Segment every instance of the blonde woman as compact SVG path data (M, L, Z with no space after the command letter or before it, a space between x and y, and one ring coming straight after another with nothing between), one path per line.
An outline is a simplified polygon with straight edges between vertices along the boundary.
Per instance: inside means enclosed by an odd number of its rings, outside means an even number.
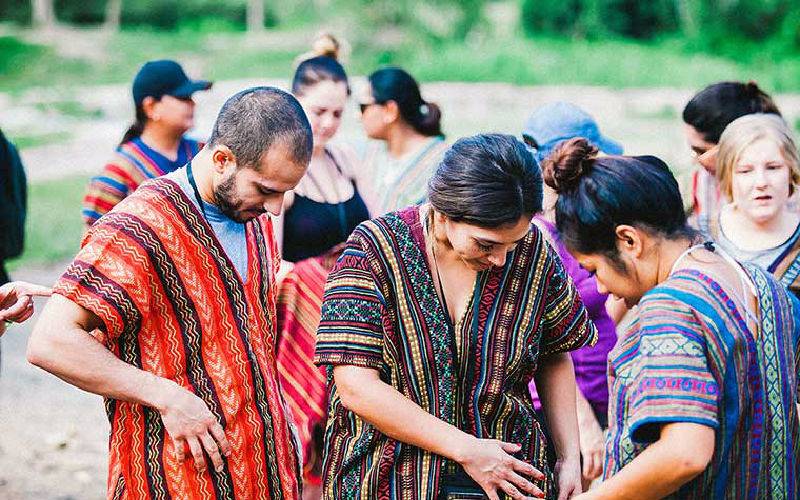
M282 233L282 259L294 263L278 285L276 359L283 395L297 428L304 461L304 500L319 499L322 441L327 403L324 372L313 364L316 333L326 278L341 252L341 247L358 224L370 218L369 195L365 195L364 171L354 150L335 140L350 93L349 80L343 67L338 61L340 44L331 34L323 34L314 42L312 52L304 54L296 69L291 90L303 107L312 128L314 146L309 168L294 191L286 195L279 225Z
M710 222L709 233L718 244L741 262L755 263L773 274L796 295L800 294L800 216L788 203L800 180L800 163L795 139L785 121L777 115L753 114L736 119L726 128L720 140L717 164L717 176L722 193L730 200Z

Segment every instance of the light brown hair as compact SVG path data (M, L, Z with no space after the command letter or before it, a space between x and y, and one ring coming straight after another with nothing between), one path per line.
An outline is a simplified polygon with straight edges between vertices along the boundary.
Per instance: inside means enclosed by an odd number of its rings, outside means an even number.
M732 178L736 167L744 151L758 140L767 139L774 141L779 148L790 169L790 193L794 192L795 187L800 183L800 160L795 139L790 129L784 120L780 116L772 114L751 114L740 117L729 124L725 129L720 138L716 173L722 193L732 199Z

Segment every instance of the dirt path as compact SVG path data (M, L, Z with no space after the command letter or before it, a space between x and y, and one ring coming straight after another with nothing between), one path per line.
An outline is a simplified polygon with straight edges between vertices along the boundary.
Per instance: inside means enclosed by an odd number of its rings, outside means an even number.
M679 172L688 165L688 152L681 135L680 113L692 91L666 88L617 90L595 87L526 87L495 83L433 83L424 86L424 97L441 105L444 118L444 129L450 138L487 131L518 133L528 114L538 106L550 101L563 100L575 103L593 114L607 134L623 143L630 154L657 154ZM127 85L110 85L68 90L31 90L19 96L0 95L0 124L10 137L48 134L59 137L58 142L25 149L22 153L31 180L53 179L70 175L91 175L99 170L134 115ZM285 87L286 81L264 80L218 81L210 92L197 94L196 129L190 133L199 138L207 137L220 106L229 95L248 86L269 84ZM351 103L339 136L342 140L363 141L363 133L358 122L355 103ZM800 95L779 95L778 102L792 125L800 115Z
M25 362L25 347L33 320L24 325L10 329L2 338L2 374L0 378L0 497L7 500L26 499L49 500L89 500L105 498L108 422L105 416L101 398L81 391ZM42 283L51 283L62 271L61 266L51 268L17 273L16 278Z

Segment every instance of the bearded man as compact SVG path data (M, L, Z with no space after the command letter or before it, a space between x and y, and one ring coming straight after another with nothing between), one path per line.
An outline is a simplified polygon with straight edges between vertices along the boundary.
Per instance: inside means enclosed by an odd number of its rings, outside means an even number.
M262 86L236 93L222 107L207 146L182 169L145 183L91 227L84 238L82 248L55 287L28 344L28 361L87 391L104 396L110 424L108 498L299 499L299 463L296 442L278 386L273 351L275 328L276 274L280 260L269 214L280 214L284 193L294 187L305 173L312 151L312 129L299 103L287 92Z

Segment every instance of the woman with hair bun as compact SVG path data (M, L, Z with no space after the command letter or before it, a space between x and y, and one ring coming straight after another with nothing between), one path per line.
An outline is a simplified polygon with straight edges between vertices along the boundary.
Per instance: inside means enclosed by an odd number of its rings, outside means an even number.
M769 274L755 266L740 264L710 242L699 242L697 233L688 227L677 183L664 162L652 156L597 156L597 150L583 138L563 142L544 163L544 181L559 193L555 218L564 242L585 269L595 274L599 291L621 297L634 311L635 319L609 355L610 408L603 483L577 498L673 498L687 499L794 498L800 489L800 442L798 438L798 367L800 363L800 302Z
M316 363L330 367L329 388L330 400L323 472L325 498L393 498L405 500L528 497L565 499L581 491L575 381L569 351L595 342L597 334L573 284L553 250L530 219L541 210L542 184L540 169L526 146L512 136L489 134L460 139L448 150L428 185L428 204L411 206L365 222L355 230L328 280L317 338ZM547 440L527 389L530 378L535 378L558 460L552 470L546 458Z
M715 175L717 145L723 131L729 123L742 116L757 113L774 114L780 116L780 112L771 97L761 89L752 81L746 83L733 81L726 81L709 85L691 99L683 109L684 134L691 149L694 160L698 166L690 175L690 185L687 190L688 205L687 210L695 227L706 226L710 217L717 212L723 202Z
M297 425L304 461L304 499L319 498L319 477L321 466L322 431L326 414L325 373L313 364L315 339L325 281L347 238L358 224L370 217L362 182L364 170L354 150L343 144L332 142L338 131L350 92L349 82L344 69L338 61L339 43L331 34L323 34L314 42L313 49L297 66L292 84L292 91L304 109L312 128L314 147L308 170L294 191L286 194L282 222L282 257L293 264L278 285L276 360L284 397Z
M368 84L360 98L361 120L367 136L385 143L379 147L368 148L365 161L377 182L376 189L378 198L377 211L383 213L424 201L426 194L426 183L436 168L447 147L441 127L441 111L437 105L422 98L418 84L414 78L400 67L386 67L368 76Z
M729 124L721 136L718 157L717 176L722 193L730 200L710 222L708 233L715 241L738 260L757 264L774 275L796 295L800 294L800 214L790 206L790 200L800 181L800 160L793 133L783 119L776 115L754 114L741 117Z

